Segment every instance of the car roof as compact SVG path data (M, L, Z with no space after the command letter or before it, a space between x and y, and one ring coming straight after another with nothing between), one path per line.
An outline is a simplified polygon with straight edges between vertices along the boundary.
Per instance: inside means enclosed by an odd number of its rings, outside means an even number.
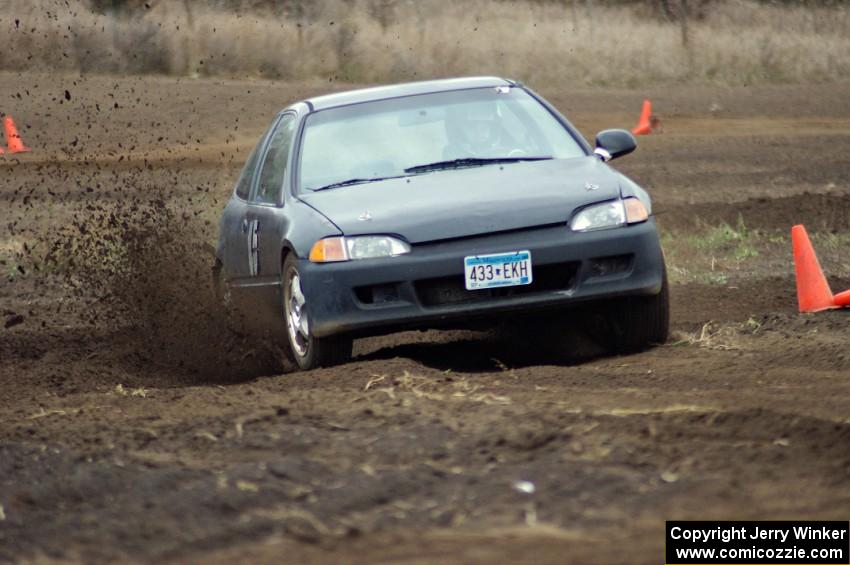
M414 82L368 88L348 91L314 97L305 101L314 110L322 110L330 108L366 102L416 95L467 89L506 86L513 86L515 82L496 77L467 77L459 78Z

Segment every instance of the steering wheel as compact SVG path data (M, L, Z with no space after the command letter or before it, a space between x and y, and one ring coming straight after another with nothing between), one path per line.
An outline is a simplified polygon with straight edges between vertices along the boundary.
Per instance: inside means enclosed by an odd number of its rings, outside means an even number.
M508 157L521 157L528 156L528 152L523 149L517 148L515 148L508 153Z

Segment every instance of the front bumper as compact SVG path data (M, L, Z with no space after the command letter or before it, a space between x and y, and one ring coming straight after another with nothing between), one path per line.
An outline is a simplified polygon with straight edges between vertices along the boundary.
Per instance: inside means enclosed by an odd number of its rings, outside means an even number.
M513 312L530 312L568 306L586 301L619 296L657 294L661 289L664 265L654 218L645 223L620 228L580 233L558 226L416 245L410 254L398 257L323 264L301 260L299 268L313 334L320 337L343 333L370 334L397 329L439 327L474 317L497 316ZM530 285L488 290L466 291L464 287L464 256L530 249L534 282Z

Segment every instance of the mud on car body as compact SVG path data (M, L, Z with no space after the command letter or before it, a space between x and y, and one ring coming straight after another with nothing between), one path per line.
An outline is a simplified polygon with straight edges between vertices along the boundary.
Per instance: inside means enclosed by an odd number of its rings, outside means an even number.
M522 84L500 78L482 77L412 83L332 94L295 103L278 114L249 157L222 216L215 271L223 297L253 326L277 333L286 340L301 369L340 363L350 358L353 338L408 328L461 327L479 320L502 321L589 304L598 305L605 323L604 339L619 351L633 351L667 339L669 313L664 262L648 193L606 163L635 149L635 139L623 129L599 132L594 149L554 107Z

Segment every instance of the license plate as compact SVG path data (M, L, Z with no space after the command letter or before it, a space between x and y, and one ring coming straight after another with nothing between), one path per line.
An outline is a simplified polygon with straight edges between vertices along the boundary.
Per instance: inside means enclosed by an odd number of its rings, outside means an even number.
M464 258L465 272L465 284L467 290L474 290L490 288L531 284L532 280L532 269L530 252L526 250L504 253L472 256L468 256Z

